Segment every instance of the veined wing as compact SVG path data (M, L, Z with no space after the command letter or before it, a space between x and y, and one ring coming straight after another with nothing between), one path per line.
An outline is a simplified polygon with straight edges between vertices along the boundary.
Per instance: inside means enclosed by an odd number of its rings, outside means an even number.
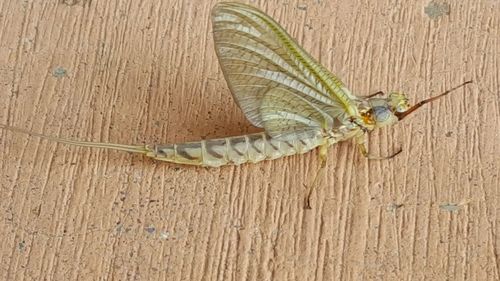
M356 108L351 101L356 98L345 87L342 82L322 66L301 48L278 23L256 8L238 3L220 3L214 7L212 16L215 46L223 72L233 95L246 116L255 126L262 127L273 137L289 137L299 136L303 133L309 135L314 131L331 128L336 119L343 119L348 115L356 115Z
M261 116L263 120L266 132L274 138L285 140L308 138L313 137L322 133L322 129L326 129L333 126L334 119L323 109L318 107L318 105L302 97L298 91L281 87L277 87L270 90L264 95L260 109Z

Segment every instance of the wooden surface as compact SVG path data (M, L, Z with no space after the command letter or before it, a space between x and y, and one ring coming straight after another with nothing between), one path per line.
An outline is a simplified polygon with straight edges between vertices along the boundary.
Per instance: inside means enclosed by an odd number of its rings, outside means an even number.
M404 152L393 160L369 162L360 156L352 143L346 142L330 148L327 175L312 197L313 210L303 210L304 187L317 169L316 152L253 165L212 169L176 166L125 153L67 146L4 131L0 131L0 280L438 280L499 280L500 276L500 206L499 152L500 136L500 2L496 0L435 2L421 1L251 1L275 18L310 52L337 75L359 96L379 91L405 91L413 102L473 78L474 84L423 109L395 127L374 132L369 146L374 154L385 155L402 146ZM86 140L119 142L128 144L174 142L255 132L232 99L217 62L211 34L210 11L215 1L1 0L0 5L0 122L51 135Z

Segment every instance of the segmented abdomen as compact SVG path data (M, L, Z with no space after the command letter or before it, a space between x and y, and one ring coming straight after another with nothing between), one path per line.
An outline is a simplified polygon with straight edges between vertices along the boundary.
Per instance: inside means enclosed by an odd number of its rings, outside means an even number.
M147 155L156 159L171 162L182 164L216 167L229 164L240 164L248 162L254 163L264 160L269 160L291 155L307 152L322 144L325 141L320 136L313 138L289 141L281 141L275 140L263 132L241 136L207 140L177 144L155 145Z

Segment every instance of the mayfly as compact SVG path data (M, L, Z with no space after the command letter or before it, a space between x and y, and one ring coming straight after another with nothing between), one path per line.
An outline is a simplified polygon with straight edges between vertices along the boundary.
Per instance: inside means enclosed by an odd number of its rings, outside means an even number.
M312 57L275 21L263 12L251 6L238 3L219 3L213 8L212 19L215 48L225 78L234 98L249 121L257 127L263 128L264 132L246 135L175 144L131 145L78 141L42 135L6 125L0 125L0 128L23 133L67 144L89 147L112 149L144 154L148 157L173 163L214 167L231 164L254 163L307 152L319 147L320 168L310 188L316 185L318 176L326 165L327 149L332 144L352 138L357 144L361 153L370 159L386 159L395 156L399 151L387 157L375 157L370 155L366 147L365 140L366 133L378 128L394 124L425 104L446 95L452 91L471 82L466 82L439 95L410 106L407 97L401 93L392 93L385 95L382 91L365 97L353 95L342 82Z

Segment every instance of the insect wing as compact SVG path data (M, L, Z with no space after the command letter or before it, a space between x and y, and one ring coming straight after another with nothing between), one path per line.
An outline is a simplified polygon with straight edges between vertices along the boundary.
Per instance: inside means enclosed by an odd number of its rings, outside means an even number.
M260 109L262 119L264 120L264 126L267 132L274 138L284 140L300 139L313 137L321 133L322 129L329 124L333 124L333 118L315 104L305 99L295 90L277 87L270 90L264 95Z
M317 133L321 129L328 129L333 126L335 119L345 119L345 115L355 115L355 109L351 101L355 98L345 87L342 82L317 62L296 43L279 24L258 9L240 3L220 3L214 7L212 16L215 46L222 70L235 99L249 121L255 126L264 127L271 136L282 138L293 138Z

